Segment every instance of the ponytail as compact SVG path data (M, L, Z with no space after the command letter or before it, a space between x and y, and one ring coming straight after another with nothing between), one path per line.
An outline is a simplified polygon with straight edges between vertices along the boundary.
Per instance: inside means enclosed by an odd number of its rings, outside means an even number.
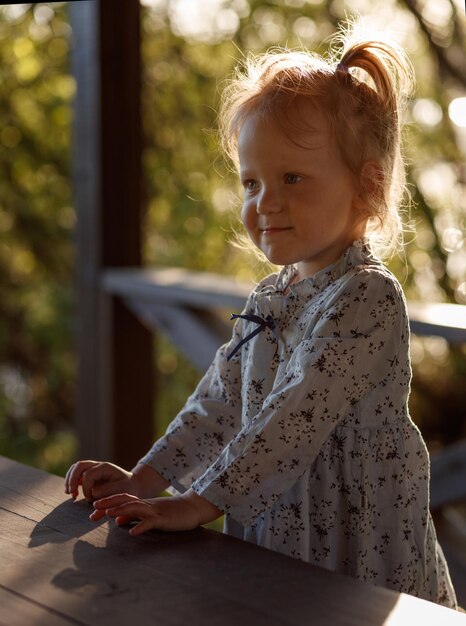
M410 60L403 48L394 42L379 41L368 39L355 39L350 34L345 43L337 69L345 68L349 72L351 68L356 68L355 77L361 82L366 82L368 77L370 87L374 89L381 101L391 108L394 113L399 113L403 108L412 95L414 71Z

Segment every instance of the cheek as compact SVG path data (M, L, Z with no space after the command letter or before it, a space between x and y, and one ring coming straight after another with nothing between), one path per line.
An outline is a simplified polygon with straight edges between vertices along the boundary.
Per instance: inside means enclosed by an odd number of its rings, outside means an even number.
M241 212L241 219L243 223L247 230L252 230L255 226L255 218L256 214L253 208L246 202L244 202Z

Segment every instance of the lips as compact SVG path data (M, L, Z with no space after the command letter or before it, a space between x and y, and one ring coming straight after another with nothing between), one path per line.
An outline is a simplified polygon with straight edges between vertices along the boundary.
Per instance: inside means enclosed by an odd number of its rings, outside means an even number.
M292 227L269 226L268 226L260 228L259 229L260 232L266 234L270 234L283 232L292 229Z

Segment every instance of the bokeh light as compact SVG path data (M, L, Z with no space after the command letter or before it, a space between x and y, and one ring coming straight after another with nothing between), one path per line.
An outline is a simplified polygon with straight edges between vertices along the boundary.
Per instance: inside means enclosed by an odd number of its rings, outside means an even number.
M453 123L462 128L466 128L466 97L459 97L452 100L448 108L449 116Z
M442 120L443 116L442 109L438 103L431 99L426 98L422 98L415 101L412 108L412 113L415 121L426 127L436 127Z

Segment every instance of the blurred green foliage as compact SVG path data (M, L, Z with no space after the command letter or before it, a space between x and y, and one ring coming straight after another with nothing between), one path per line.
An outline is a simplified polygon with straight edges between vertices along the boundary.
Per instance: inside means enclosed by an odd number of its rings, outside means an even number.
M34 6L21 5L0 7L0 179L0 452L57 471L62 470L70 455L73 445L72 437L61 431L68 429L73 413L75 366L72 331L73 317L73 256L72 241L75 216L72 206L70 172L70 128L75 82L68 70L70 27L66 18L64 3L56 3L54 7L38 4Z
M144 163L147 208L145 223L144 262L149 265L174 266L225 273L253 282L268 270L228 244L239 221L239 190L236 179L219 154L214 131L222 82L247 51L259 52L275 45L305 46L324 54L328 37L337 30L339 22L354 11L374 16L395 32L415 63L419 89L409 111L406 135L416 237L409 235L405 258L394 258L390 264L410 299L466 303L466 259L464 201L466 178L466 131L453 123L448 114L449 103L466 93L465 22L457 0L429 2L366 0L322 2L318 0L219 0L207 3L191 0L143 0L142 19ZM70 29L65 2L0 7L0 310L0 453L61 473L74 455L75 444L72 429L75 386L75 355L73 343L73 231L75 222L70 176L72 104L76 86L69 72ZM464 437L464 386L466 363L464 347L450 348L442 338L413 338L414 389L411 403L412 413L432 447ZM200 376L163 337L157 344L158 387L157 424L159 433L175 415Z

